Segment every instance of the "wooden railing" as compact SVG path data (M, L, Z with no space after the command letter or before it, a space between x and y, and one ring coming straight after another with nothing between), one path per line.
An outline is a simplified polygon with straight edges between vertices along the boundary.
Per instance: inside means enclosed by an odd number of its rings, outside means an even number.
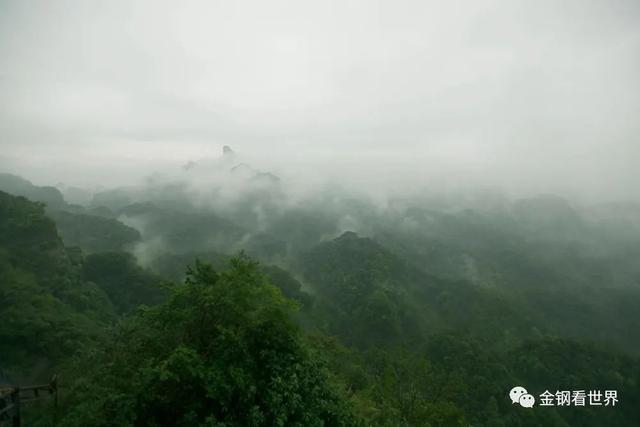
M20 393L19 388L7 388L3 389L0 389L0 427L19 427L21 423L20 418Z
M14 387L0 388L0 427L21 427L21 405L40 400L41 398L53 395L55 408L57 405L57 377L54 376L49 384L20 387Z

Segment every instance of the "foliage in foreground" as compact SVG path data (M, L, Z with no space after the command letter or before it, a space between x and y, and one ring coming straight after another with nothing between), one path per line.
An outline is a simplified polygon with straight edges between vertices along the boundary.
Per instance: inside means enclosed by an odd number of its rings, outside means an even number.
M241 255L231 260L227 269L219 274L206 264L198 263L190 270L185 283L174 286L167 302L154 307L143 307L116 328L104 347L89 355L75 368L85 373L74 384L65 403L67 410L61 424L73 426L142 425L225 426L233 425L272 426L355 425L355 420L327 376L322 361L304 345L298 329L288 317L294 306L259 273L256 263Z

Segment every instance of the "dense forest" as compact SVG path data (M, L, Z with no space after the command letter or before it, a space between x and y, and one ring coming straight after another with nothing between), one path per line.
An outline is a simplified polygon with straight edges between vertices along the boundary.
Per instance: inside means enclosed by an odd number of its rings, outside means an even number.
M44 381L58 373L59 397L57 408L47 401L24 408L26 426L487 426L636 426L640 415L640 205L621 203L584 206L550 194L514 199L494 189L442 194L426 191L381 202L332 185L302 196L291 196L283 179L241 163L230 150L214 164L189 163L178 177L152 176L142 185L96 191L39 186L14 175L0 174L0 384L18 385ZM524 386L537 400L544 391L616 390L616 405L521 406L512 403L508 392L515 386ZM215 168L215 180L203 179Z

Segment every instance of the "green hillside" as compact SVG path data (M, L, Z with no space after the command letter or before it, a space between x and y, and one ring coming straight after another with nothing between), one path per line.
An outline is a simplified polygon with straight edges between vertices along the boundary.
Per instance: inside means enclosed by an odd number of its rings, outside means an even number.
M3 381L15 384L42 381L54 373L60 373L60 399L56 417L48 406L25 409L30 425L49 426L55 417L62 426L135 425L248 425L499 426L552 425L633 426L640 417L639 300L636 265L637 231L632 228L620 239L616 228L591 219L556 198L518 201L503 209L431 210L415 205L395 213L373 211L366 202L336 201L313 213L325 222L317 225L301 206L263 217L259 225L202 207L150 200L109 211L143 231L136 235L114 218L46 209L44 204L0 192L0 367ZM524 385L537 397L546 390L616 390L620 399L616 407L537 407L531 411L510 403L508 392L515 385ZM339 232L342 208L364 233ZM70 222L81 248L68 246ZM93 229L81 220L88 217L103 226ZM255 246L259 240L283 244ZM284 220L291 226L281 235Z

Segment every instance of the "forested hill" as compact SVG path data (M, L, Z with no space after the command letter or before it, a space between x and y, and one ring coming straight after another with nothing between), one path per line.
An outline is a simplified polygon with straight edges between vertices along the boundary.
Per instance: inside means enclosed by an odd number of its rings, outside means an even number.
M0 366L5 382L22 383L46 379L53 373L60 373L59 425L84 426L131 425L256 425L499 426L542 425L635 426L640 418L640 362L638 358L638 271L632 260L638 248L637 230L632 222L621 236L621 214L604 221L600 210L590 217L561 200L547 197L507 203L509 209L449 209L432 202L399 203L385 211L341 193L325 194L305 205L274 206L272 197L247 192L223 208L184 203L185 194L143 197L119 207L59 205L55 207L0 191ZM619 401L615 407L536 407L530 410L512 404L507 392L516 385L523 385L537 397L546 390L617 390ZM30 425L51 426L50 407L34 407L25 412ZM108 220L105 227L86 231L67 214ZM69 239L69 225L75 226L75 239ZM123 230L134 230L130 237L119 238Z
M102 264L114 264L105 259L85 258L78 248L65 247L59 235L55 222L46 215L43 204L0 192L0 320L0 366L8 379L19 380L41 380L51 374L49 366L65 360L72 356L80 345L93 341L104 332L105 327L117 320L120 295L126 295L135 306L144 301L135 293L136 287L146 289L145 301L153 301L154 295L161 293L158 287L159 279L147 280L144 286L137 285L131 270L141 270L130 255L125 253L118 255L134 265L129 270L125 270L126 263L120 263L117 268L119 283L127 282L126 286L117 286L116 290L105 286L109 276L104 272L100 275L91 274ZM106 254L102 258L115 256Z
M595 258L581 270L567 264L587 262L574 253L556 254L553 260L548 252L559 250L551 245L544 256L523 244L517 251L492 258L494 275L510 276L507 283L497 282L490 286L475 283L461 277L439 276L429 271L438 269L437 262L429 263L430 257L425 257L427 264L420 267L402 258L373 239L358 237L354 232L348 232L336 239L322 243L300 257L298 268L309 284L333 311L330 324L331 331L347 340L354 340L363 343L379 334L378 345L403 336L405 341L418 340L427 332L463 330L483 339L492 347L513 345L525 339L538 337L542 335L573 338L596 342L634 353L639 350L640 334L637 311L640 306L640 288L635 286L619 287L599 282L601 276L590 277L595 270L608 271L607 261ZM378 322L376 328L358 321L361 315ZM425 240L424 246L434 244ZM529 259L541 256L545 259ZM531 276L538 277L534 282Z
M124 249L131 249L134 243L138 242L141 237L138 231L121 223L115 219L114 214L105 208L91 209L78 205L68 203L58 188L47 186L36 186L29 181L14 175L0 173L0 190L15 195L22 196L34 201L41 202L45 208L48 215L55 219L59 234L66 245L79 247L86 252L117 251Z
M109 299L95 284L82 281L80 277L80 251L66 249L59 238L54 222L44 214L44 206L0 191L0 320L0 366L11 379L14 375L20 378L43 373L30 371L35 367L59 361L73 353L77 348L77 343L99 332L99 325L106 325L114 316Z

